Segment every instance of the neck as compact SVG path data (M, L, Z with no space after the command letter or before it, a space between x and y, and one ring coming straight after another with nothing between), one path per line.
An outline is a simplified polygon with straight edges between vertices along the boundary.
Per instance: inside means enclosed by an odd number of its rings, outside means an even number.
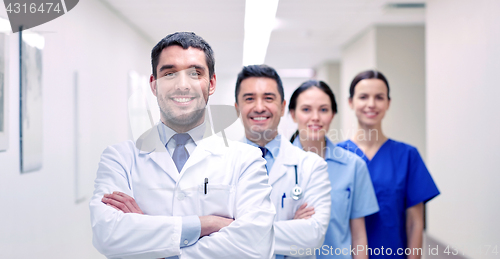
M163 124L167 126L173 130L177 133L185 133L194 128L202 124L204 120L204 116L202 116L202 117L199 121L192 123L184 125L180 125L178 124L172 123L168 120L162 117L161 120Z
M268 143L272 141L278 134L277 129L273 129L275 130L267 130L262 133L250 132L246 132L246 137L247 139L261 147L263 147Z
M383 134L382 130L381 123L371 126L373 125L365 125L358 122L358 127L352 140L357 144L362 146L366 146L367 147L380 145L380 144L385 142L388 138Z
M322 138L318 140L319 139L310 140L312 139L306 138L304 139L300 138L300 135L296 137L298 137L304 151L308 151L313 152L324 158L325 157L326 141L325 137Z

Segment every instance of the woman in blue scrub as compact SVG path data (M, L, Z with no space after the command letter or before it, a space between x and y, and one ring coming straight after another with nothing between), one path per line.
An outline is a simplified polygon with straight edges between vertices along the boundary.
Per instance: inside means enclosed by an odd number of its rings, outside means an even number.
M349 106L353 109L358 120L358 129L352 139L339 143L338 145L353 152L362 158L367 164L376 194L380 209L378 213L368 216L365 220L370 251L369 252L371 258L420 258L422 254L422 239L424 223L424 203L437 196L439 192L433 180L416 148L407 144L390 139L383 134L382 127L382 120L390 105L389 86L387 79L378 71L369 70L359 73L352 82L350 87Z
M326 249L322 249L321 255L316 254L316 258L332 258L330 257L364 259L369 257L363 252L351 254L351 247L361 247L366 248L367 242L364 217L374 213L379 210L374 191L366 165L362 159L352 153L334 145L326 136L331 122L337 110L335 98L328 85L321 81L310 80L302 84L293 94L290 100L289 109L293 119L298 125L298 129L291 140L293 144L307 151L312 151L323 157L327 161L329 176L332 187L331 194L332 202L330 222L325 237L324 245L327 245ZM295 215L309 215L305 211L314 209L301 207Z

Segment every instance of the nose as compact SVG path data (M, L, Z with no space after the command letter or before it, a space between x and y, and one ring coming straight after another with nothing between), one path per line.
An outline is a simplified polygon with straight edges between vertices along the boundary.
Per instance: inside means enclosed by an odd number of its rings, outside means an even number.
M265 111L265 106L263 102L260 98L257 98L256 103L255 101L254 111L257 113L261 113Z
M311 119L313 121L319 121L319 112L317 111L313 111Z
M375 98L371 97L370 97L368 101L368 107L370 107L370 108L375 106Z
M177 90L186 91L190 90L191 87L189 79L188 71L184 70L184 71L179 72L177 78L175 86Z

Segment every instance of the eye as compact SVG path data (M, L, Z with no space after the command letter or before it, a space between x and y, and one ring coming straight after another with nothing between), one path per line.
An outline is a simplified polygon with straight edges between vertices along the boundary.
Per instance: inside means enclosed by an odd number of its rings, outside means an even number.
M329 111L330 110L326 108L322 108L320 111L325 113Z
M167 72L164 77L173 77L178 73L175 72Z
M265 97L265 100L268 101L274 101L274 98L272 97Z
M304 112L308 112L311 110L308 108L302 108L302 111Z
M368 97L366 95L362 95L357 98L361 99L365 99Z
M244 99L244 100L248 102L249 101L253 101L254 98L252 97L248 97Z
M377 99L379 100L383 100L386 98L383 96L377 96Z

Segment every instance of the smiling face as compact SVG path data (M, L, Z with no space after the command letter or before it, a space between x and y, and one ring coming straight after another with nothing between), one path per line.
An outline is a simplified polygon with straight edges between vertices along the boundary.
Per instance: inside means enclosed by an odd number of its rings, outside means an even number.
M213 94L215 90L216 79L215 75L210 79L204 52L199 49L190 47L187 49L174 45L163 49L159 57L158 67L156 68L158 76L156 80L152 74L150 80L151 89L153 93L157 98L160 109L162 122L177 132L185 132L201 124L204 120L205 108L209 95Z
M280 117L284 116L285 101L281 102L281 97L278 91L278 87L276 81L270 78L262 77L251 77L241 81L240 90L237 98L238 102L234 104L236 109L241 116L241 119L245 128L246 137L251 141L257 143L262 146L269 142L277 136L277 128L280 121Z
M355 86L353 98L349 100L349 105L355 112L359 124L364 127L368 127L372 128L381 126L381 122L385 115L385 113L388 109L390 104L387 94L387 87L383 81L379 79L363 79Z
M329 129L330 124L334 116L331 101L328 95L317 87L311 87L300 94L297 99L296 109L291 111L290 112L293 119L298 125L299 134L301 140L323 140Z

